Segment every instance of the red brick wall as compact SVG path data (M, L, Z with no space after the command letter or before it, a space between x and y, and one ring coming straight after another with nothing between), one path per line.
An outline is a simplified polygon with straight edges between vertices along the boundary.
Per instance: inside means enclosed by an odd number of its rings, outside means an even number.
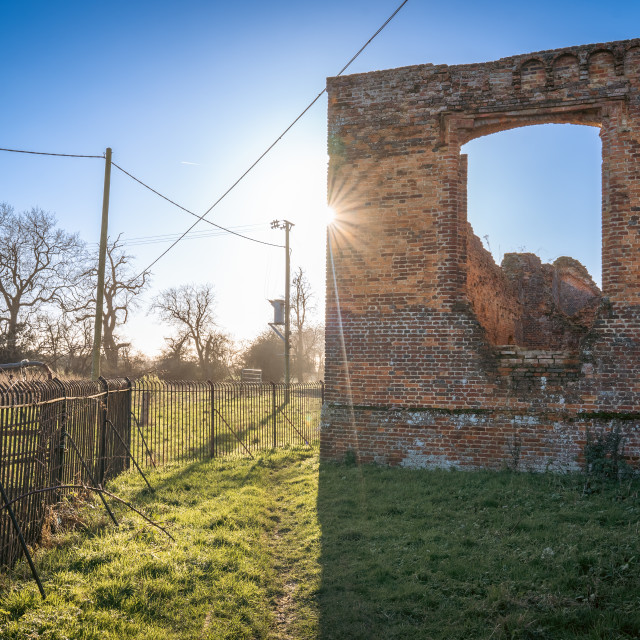
M520 338L523 312L523 305L518 296L518 287L494 261L492 256L482 245L481 241L473 232L472 228L468 224L467 241L467 263L466 294L475 315L485 330L488 342L493 345L512 345L521 342Z
M512 464L516 450L520 466L537 469L576 467L587 429L606 430L619 423L629 433L628 452L638 460L640 450L640 40L543 52L474 65L428 65L329 79L329 194L338 217L328 236L326 343L326 388L321 447L322 457L339 458L351 449L363 460L392 464L476 467ZM500 291L502 276L491 267L468 229L466 218L466 158L459 153L461 145L476 137L519 126L552 122L583 124L601 127L603 162L603 298L589 299L589 285L570 264L537 268L545 290L517 283ZM558 310L557 322L542 329L540 309ZM515 327L513 353L497 348Z

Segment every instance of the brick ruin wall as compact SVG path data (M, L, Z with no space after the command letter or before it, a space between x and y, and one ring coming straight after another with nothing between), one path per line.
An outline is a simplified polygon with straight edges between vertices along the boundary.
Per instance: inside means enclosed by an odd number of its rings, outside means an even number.
M577 350L593 325L602 296L586 269L576 260L564 256L555 260L553 264L542 264L541 259L531 253L506 253L499 268L468 224L467 239L467 296L473 312L485 331L488 342L500 350L499 345L515 345L531 349L562 350Z
M474 468L575 469L580 465L587 432L598 434L618 427L626 436L626 453L634 465L640 465L640 39L515 56L488 63L453 66L424 65L329 79L329 198L337 219L328 232L325 402L322 421L321 456L338 460L352 450L360 461L396 465ZM501 266L496 265L466 220L466 158L459 149L474 138L512 128L547 123L566 123L599 127L602 145L602 292L597 288L582 265L568 257L545 266L533 254L507 254Z

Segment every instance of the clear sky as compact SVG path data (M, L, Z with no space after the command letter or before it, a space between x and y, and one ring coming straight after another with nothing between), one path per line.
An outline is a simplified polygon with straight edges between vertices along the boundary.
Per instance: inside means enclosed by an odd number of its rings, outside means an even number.
M348 0L248 2L137 0L103 2L0 1L0 54L1 58L0 147L99 155L112 146L114 162L197 214L204 212L288 125L398 6L401 0ZM597 129L556 125L516 130L473 141L464 148L469 154L469 216L478 236L486 236L494 255L516 250L536 251L545 260L568 254L584 262L596 280L600 281L600 143ZM455 64L487 61L522 53L640 36L640 4L637 0L501 2L411 0L348 70L353 73L424 63ZM324 292L326 169L326 100L324 96L244 181L209 216L210 220L268 242L283 242L283 232L269 229L273 218L292 220L292 265L304 267L317 294L320 317ZM242 340L255 336L273 316L267 299L284 293L284 251L221 234L183 241L153 268L153 286L125 332L143 352L155 353L167 332L144 311L155 292L186 282L212 282L216 291L218 325ZM0 199L20 210L36 206L55 213L61 226L96 244L99 235L104 167L102 160L38 157L0 152ZM140 271L168 246L162 239L183 232L194 220L114 170L111 185L110 236L122 233ZM199 232L211 231L208 224L200 224Z

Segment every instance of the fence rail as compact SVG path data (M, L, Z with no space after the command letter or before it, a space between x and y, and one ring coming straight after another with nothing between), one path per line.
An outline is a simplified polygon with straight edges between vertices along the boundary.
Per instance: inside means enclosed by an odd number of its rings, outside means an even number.
M28 545L34 543L40 534L47 506L60 499L66 490L32 493L45 488L76 484L100 485L131 467L133 461L142 467L158 466L171 462L186 462L233 455L252 455L258 450L292 444L317 445L323 390L323 383L285 385L268 383L214 383L210 382L113 379L96 381L12 380L10 385L0 382L0 479ZM20 556L21 548L7 508L0 510L0 564L11 565Z

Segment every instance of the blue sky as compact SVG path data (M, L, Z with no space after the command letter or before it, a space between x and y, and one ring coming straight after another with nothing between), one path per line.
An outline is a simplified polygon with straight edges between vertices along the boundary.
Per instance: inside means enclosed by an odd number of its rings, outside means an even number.
M0 147L98 155L112 146L115 163L198 214L206 210L286 127L398 6L399 0L345 0L224 3L216 1L60 2L4 1L0 3L0 47L3 97L0 103ZM537 251L545 260L568 254L583 261L599 281L600 145L596 129L555 125L522 129L473 141L465 149L469 154L469 217L479 236L486 235L494 253L516 250ZM527 3L411 0L351 67L351 73L425 63L456 64L487 61L519 53L640 36L640 4L636 1L603 2L583 1ZM267 241L280 242L283 234L269 229L272 218L287 218L294 222L292 262L306 269L317 293L320 314L324 283L324 207L326 195L326 100L324 96L241 185L210 214L210 220ZM240 338L249 339L265 327L272 313L266 300L283 292L283 251L222 235L183 241L153 268L153 287L126 332L142 350L152 353L162 346L163 328L143 311L154 292L185 282L212 282L217 293L219 326ZM104 165L100 160L42 158L0 152L0 198L20 210L36 206L54 212L65 229L78 232L88 243L98 242ZM168 246L149 237L182 233L193 220L113 170L109 234L145 241L128 246L141 270Z

